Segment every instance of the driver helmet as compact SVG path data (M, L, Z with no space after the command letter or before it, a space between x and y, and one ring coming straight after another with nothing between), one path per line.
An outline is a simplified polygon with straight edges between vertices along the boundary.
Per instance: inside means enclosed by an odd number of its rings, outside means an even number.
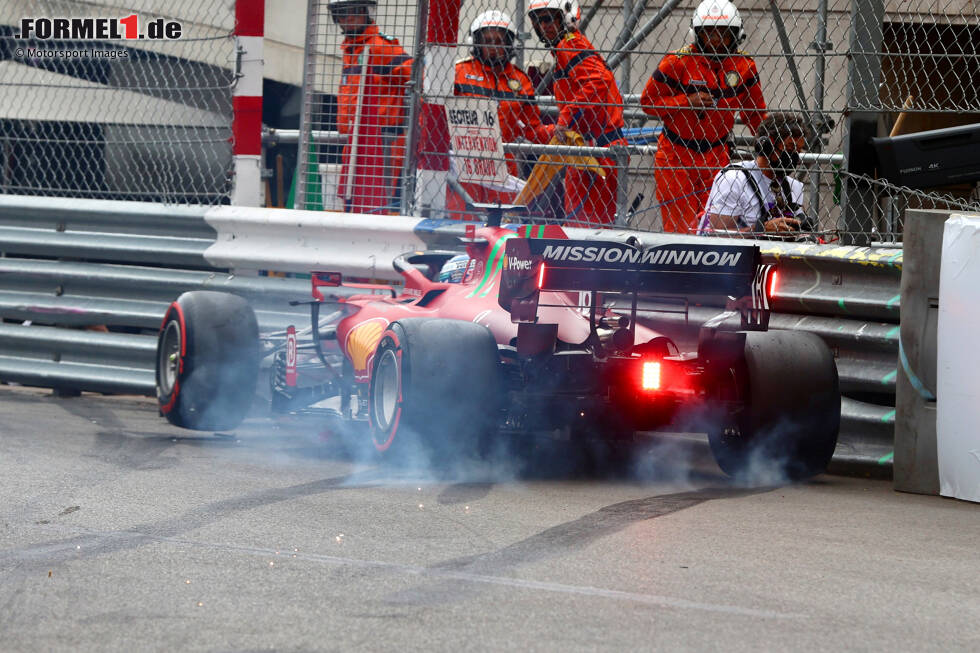
M438 282L449 283L459 283L463 280L465 272L471 258L466 254L459 254L449 259L443 266L438 277Z

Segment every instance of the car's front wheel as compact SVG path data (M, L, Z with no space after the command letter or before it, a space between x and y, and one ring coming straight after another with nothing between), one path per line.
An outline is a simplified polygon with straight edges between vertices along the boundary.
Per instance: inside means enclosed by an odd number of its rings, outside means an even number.
M261 354L257 322L253 310L243 298L228 293L207 291L191 291L183 294L167 308L158 339L156 370L156 387L159 409L169 422L180 427L197 430L224 430L236 427L244 418L252 404Z

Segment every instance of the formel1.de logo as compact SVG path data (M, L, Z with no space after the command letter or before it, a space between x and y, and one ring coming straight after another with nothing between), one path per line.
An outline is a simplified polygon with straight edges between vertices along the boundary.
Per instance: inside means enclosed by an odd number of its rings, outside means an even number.
M38 17L20 18L20 32L14 36L18 39L56 40L72 40L76 41L93 40L105 41L110 40L173 40L180 39L182 34L182 24L178 21L165 19L161 17L149 20L140 18L136 13L120 18L96 18Z

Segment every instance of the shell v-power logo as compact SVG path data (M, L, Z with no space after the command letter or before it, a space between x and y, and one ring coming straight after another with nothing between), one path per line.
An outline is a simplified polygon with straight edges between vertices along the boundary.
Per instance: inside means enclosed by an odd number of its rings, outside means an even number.
M57 17L38 17L20 18L20 32L14 36L19 39L87 41L88 40L106 41L117 40L173 40L180 39L182 34L182 26L180 22L163 18L141 19L136 13L120 18L79 18Z

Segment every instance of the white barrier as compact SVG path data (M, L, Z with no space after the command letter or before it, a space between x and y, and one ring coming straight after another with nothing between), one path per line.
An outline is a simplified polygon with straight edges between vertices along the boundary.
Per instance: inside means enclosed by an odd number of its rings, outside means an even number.
M980 380L977 350L977 326L980 322L980 216L954 215L946 220L943 239L939 294L937 368L937 449L941 495L980 502L980 437L977 430L980 419Z
M217 240L204 253L205 259L216 267L253 270L260 269L305 273L316 269L335 271L351 276L396 280L402 279L392 268L392 261L398 254L426 249L426 245L413 231L422 219L402 216L376 216L357 214L225 206L208 209L204 218L217 232Z

